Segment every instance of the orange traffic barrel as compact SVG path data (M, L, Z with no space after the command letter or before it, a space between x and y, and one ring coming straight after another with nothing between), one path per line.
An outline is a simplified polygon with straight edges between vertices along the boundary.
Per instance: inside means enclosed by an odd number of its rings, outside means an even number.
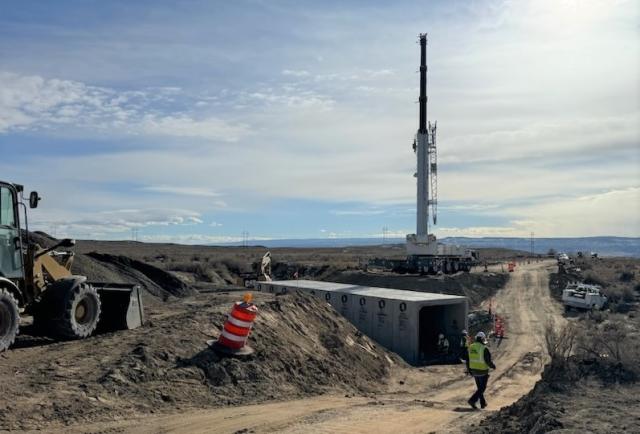
M251 294L246 294L244 302L236 302L228 315L218 340L211 346L216 350L223 353L231 355L247 355L253 353L252 349L246 345L254 321L257 315L258 309L251 301Z

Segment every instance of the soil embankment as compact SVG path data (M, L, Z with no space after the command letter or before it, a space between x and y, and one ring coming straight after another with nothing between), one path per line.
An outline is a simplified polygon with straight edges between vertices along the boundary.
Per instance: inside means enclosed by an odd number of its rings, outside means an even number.
M227 407L209 410L186 411L169 416L152 416L129 421L83 426L82 430L95 432L110 429L126 432L209 432L214 425L220 433L249 432L273 432L296 433L308 432L389 433L460 432L471 424L478 424L486 412L469 413L466 401L473 391L473 381L465 375L461 365L451 366L434 366L426 368L394 367L387 385L377 394L353 395L331 394L276 403L271 402L254 406ZM562 322L561 310L549 297L548 276L551 263L543 263L519 266L503 290L496 293L496 304L500 313L507 318L507 339L491 344L498 368L491 378L488 391L490 411L510 404L529 392L539 378L546 360L544 349L544 325L550 320Z
M400 432L410 432L422 424L456 425L461 390L471 387L458 365L414 369L361 334L327 304L300 294L277 296L255 293L260 312L250 342L257 352L246 361L221 358L205 346L205 340L216 338L232 303L239 295L227 292L250 267L261 249L214 248L203 246L146 245L138 242L79 242L73 271L96 281L140 284L145 290L146 325L138 330L99 335L82 341L56 342L32 334L27 319L14 348L0 356L0 429L28 429L65 432L119 430L157 432L160 428L208 432L214 425L224 432L246 428L239 421L260 430L267 428L292 432L320 429L357 432L377 430L398 432L392 423L402 421ZM371 254L362 249L336 249L319 252L304 249L282 249L286 266L274 266L283 273L304 268L304 276L327 280L380 278L356 271L361 258ZM475 303L496 291L507 278L497 273L476 273L434 277L404 276L400 280L358 281L362 284L468 295ZM513 336L522 328L535 326L539 313L525 314L533 299L519 300L517 289L533 280L533 292L526 297L539 296L539 283L546 278L542 264L519 271L496 296L507 312L515 309ZM507 403L537 375L539 353L534 340L516 347L507 339L496 351L513 381L505 390ZM33 237L45 247L56 241L42 234ZM325 424L335 414L338 425ZM167 419L153 419L152 414L164 414ZM375 423L380 412L385 423ZM256 403L252 408L236 407Z
M306 397L326 393L367 394L378 390L384 384L392 366L404 366L403 362L365 337L328 305L304 294L277 296L258 294L257 304L260 310L250 341L256 353L246 360L220 357L206 346L205 341L217 337L236 294L204 294L181 302L175 301L150 310L148 324L137 330L106 334L79 341L44 344L27 335L20 336L16 348L0 355L0 430L27 429L63 430L66 425L137 417L154 413L171 413L188 409L234 405Z
M629 375L610 363L590 358L574 357L559 366L547 365L541 379L532 391L512 405L490 416L478 426L471 428L468 433L493 434L529 433L533 434L553 432L586 432L597 433L640 432L640 385Z

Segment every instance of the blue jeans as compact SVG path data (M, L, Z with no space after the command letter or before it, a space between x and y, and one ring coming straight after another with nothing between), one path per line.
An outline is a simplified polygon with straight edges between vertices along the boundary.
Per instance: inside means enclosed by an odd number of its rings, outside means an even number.
M481 376L473 376L476 383L477 389L475 393L471 397L469 401L474 404L479 400L482 407L487 405L486 401L484 397L484 393L486 389L488 381L489 375L483 375Z

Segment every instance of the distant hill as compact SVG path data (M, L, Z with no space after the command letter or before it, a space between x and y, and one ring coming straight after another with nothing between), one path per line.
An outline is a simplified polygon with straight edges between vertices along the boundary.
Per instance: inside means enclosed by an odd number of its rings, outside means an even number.
M640 257L640 237L620 237L600 236L598 237L566 238L534 238L534 250L536 254L543 254L552 249L558 252L574 253L578 251L587 252L596 252L602 256L617 256ZM319 239L282 239L250 241L250 245L257 244L270 248L286 247L295 248L318 248L377 245L383 244L382 239L378 238L321 238ZM459 237L448 237L438 241L447 244L456 244L472 248L485 248L492 247L526 251L530 251L530 238L489 237L481 238ZM405 242L403 238L386 239L385 244L401 244ZM241 245L241 243L228 243L219 245L236 246Z
M546 253L551 249L561 252L574 253L579 251L586 252L596 252L602 256L617 256L640 257L640 238L634 237L617 237L602 236L598 237L568 238L534 238L534 252L539 254ZM482 238L450 237L443 240L444 243L450 243L462 245L470 247L499 247L517 250L530 251L531 238L502 238L494 237Z

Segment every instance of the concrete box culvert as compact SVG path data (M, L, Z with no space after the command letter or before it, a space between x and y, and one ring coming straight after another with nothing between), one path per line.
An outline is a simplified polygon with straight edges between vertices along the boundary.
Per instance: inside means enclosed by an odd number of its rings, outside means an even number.
M280 293L283 287L289 292L300 290L320 298L331 305L334 309L354 324L356 328L386 348L397 353L409 363L420 364L433 357L437 352L438 334L444 334L452 344L452 350L455 351L454 344L460 342L460 332L467 327L468 304L466 297L401 290L305 280L270 282L270 292Z

